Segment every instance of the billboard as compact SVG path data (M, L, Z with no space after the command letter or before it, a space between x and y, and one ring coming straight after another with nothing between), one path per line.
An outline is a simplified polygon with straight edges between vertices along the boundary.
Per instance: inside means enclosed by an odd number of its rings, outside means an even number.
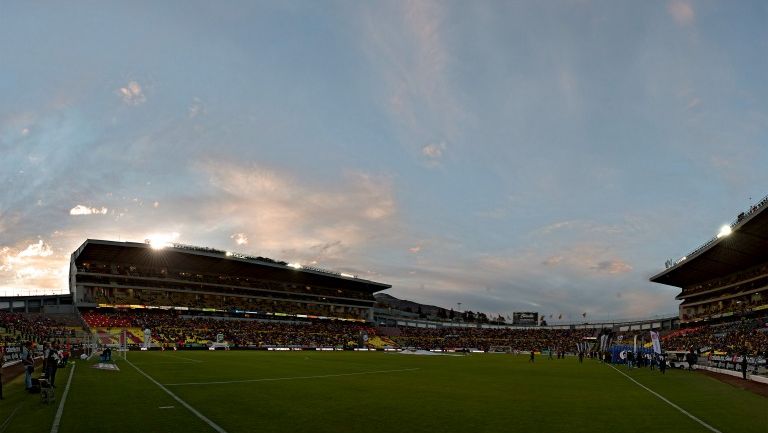
M538 324L538 312L513 312L513 325L530 326L534 326Z

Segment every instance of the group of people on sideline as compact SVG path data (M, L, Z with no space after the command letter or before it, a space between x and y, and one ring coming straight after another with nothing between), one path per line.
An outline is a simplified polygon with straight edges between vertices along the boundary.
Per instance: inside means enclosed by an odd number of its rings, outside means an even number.
M69 351L56 343L44 342L41 352L33 341L26 341L21 348L19 359L24 371L24 382L26 391L32 393L39 392L39 379L45 379L51 388L55 388L55 383L56 373L58 369L66 366L69 356ZM42 369L40 378L36 380L33 376L35 371L36 359L42 358ZM5 362L5 356L6 352L5 347L0 347L0 366ZM2 399L2 388L0 385L0 399Z

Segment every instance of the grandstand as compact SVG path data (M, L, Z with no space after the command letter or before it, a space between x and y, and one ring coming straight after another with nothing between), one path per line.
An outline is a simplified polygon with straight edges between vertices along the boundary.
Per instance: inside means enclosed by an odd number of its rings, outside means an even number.
M54 431L133 431L136 426L125 419L149 418L152 431L209 431L212 424L224 432L284 430L285 426L322 431L349 431L360 428L353 416L363 411L368 431L390 431L395 424L426 431L468 429L506 432L510 425L580 432L617 427L614 415L584 423L584 413L623 402L619 412L632 420L630 431L659 430L658 420L647 416L648 396L638 388L628 388L628 379L641 381L724 431L763 432L753 421L765 411L762 397L681 370L686 364L676 351L699 350L698 368L735 375L747 352L750 383L765 383L768 334L756 315L720 324L724 316L681 327L678 317L534 326L424 319L381 309L375 312L373 294L390 286L329 271L199 247L88 240L71 255L71 296L48 300L7 298L0 303L0 334L6 349L5 379L13 379L8 389L20 416L7 409L10 431L45 431L53 418ZM38 342L33 355L42 363L44 342L57 343L74 357L55 384L70 399L55 412L17 403L29 398L23 390L22 342ZM650 353L649 329L664 334L664 349L673 372L663 375L650 368L627 368L622 353ZM700 431L688 416L666 411L660 431ZM74 314L87 331L54 320L75 305ZM91 355L100 353L97 346L137 351L110 359ZM563 422L541 421L542 408L551 408ZM718 408L730 413L710 419L706 416ZM507 421L511 406L519 418ZM115 417L113 407L119 407L125 416ZM223 353L208 353L217 348L234 349ZM198 422L204 416L211 421L207 426Z
M679 306L679 316L682 324L720 323L730 321L736 318L751 318L768 313L768 238L768 197L745 212L740 213L732 224L723 227L718 235L686 256L674 261L667 261L667 268L650 279L653 282L679 287L683 291L675 298L683 301Z
M144 309L170 310L188 313L225 314L243 317L325 319L358 322L370 321L373 317L374 293L392 287L386 284L370 281L351 275L259 257L213 249L179 244L162 244L121 242L88 239L71 255L70 270L70 289L76 306L82 311L90 309Z

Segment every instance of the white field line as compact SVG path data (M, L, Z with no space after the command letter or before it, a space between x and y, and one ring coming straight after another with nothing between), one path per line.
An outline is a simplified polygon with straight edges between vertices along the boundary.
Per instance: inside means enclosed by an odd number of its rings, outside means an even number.
M72 365L65 389L63 394L59 405L50 431L52 433L57 433L59 429L60 421L63 414L64 405L67 398L74 372L77 364L72 364Z
M338 377L362 375L379 374L414 371L420 368L410 368L408 369L382 370L351 373L332 374L324 375L305 376L289 377L269 378L223 381L201 382L173 383L164 384L168 386L208 385L257 382L278 381L290 380L311 379L316 379Z
M664 397L647 387L643 385L634 379L610 364L607 364L612 368L636 384L668 404L690 418L703 426L714 433L723 433L718 430L670 401Z
M0 426L0 432L5 432L5 431L10 423L13 419L16 414L21 407L23 403L19 403L12 412Z
M187 361L197 363L201 363L205 361L185 357L181 356L164 354L159 354L157 355L162 356L177 359L182 359Z
M224 429L205 416L194 408L146 373L129 361L124 360L130 365L153 383L159 387L174 399L191 412L200 419L206 423L219 433L228 433Z

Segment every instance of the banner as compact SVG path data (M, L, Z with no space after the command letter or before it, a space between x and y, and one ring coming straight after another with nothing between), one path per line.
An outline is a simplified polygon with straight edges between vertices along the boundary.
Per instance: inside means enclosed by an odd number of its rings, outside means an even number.
M144 334L143 347L147 349L151 347L151 343L152 337L151 331L149 328L145 328L143 332Z
M636 354L637 352L637 335L635 335L633 339L633 350Z
M654 331L650 331L651 338L654 352L657 354L661 354L661 347L658 333Z

